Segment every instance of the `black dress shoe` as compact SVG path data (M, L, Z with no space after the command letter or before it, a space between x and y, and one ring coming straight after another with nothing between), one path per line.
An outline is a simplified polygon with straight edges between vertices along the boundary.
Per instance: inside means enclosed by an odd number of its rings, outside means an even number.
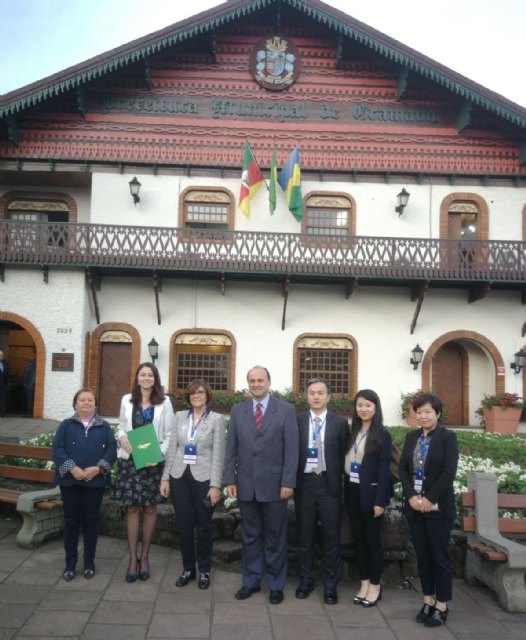
M432 616L435 610L435 606L430 604L424 603L424 605L416 616L416 621L420 623L424 623L428 618Z
M205 573L201 573L199 578L198 585L199 589L208 589L210 585L210 573L206 572Z
M324 603L330 605L336 604L338 601L338 595L336 589L326 589L324 593Z
M83 574L85 579L91 579L94 577L95 573L94 569L84 569Z
M300 599L306 599L314 588L314 586L312 583L304 582L300 582L295 592L295 596Z
M433 613L423 622L424 626L429 627L437 627L442 625L446 623L447 618L448 614L448 609L441 611L435 607Z
M354 595L353 602L356 605L362 605L362 604L366 598L365 597L355 596Z
M195 579L196 575L195 570L185 571L187 570L185 570L178 579L175 584L175 585L179 587L183 587L187 585L189 581Z
M272 590L270 591L269 600L270 604L279 604L283 601L284 597L283 592L282 590Z
M243 586L235 593L235 598L239 600L243 600L249 598L252 594L262 591L260 586L251 587Z
M72 581L75 577L75 571L73 570L65 570L63 573L63 579L67 582L68 582Z

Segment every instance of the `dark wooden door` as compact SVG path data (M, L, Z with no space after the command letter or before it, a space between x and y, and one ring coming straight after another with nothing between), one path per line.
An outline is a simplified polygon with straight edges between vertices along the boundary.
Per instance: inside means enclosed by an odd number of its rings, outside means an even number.
M120 402L123 395L130 392L131 360L131 343L119 343L103 342L101 345L100 376L99 381L99 406L98 411L101 416L116 416L119 414Z
M461 347L452 343L447 343L438 350L432 361L432 386L447 407L448 415L448 423L454 425L460 425L464 424L464 395L463 364L464 352Z

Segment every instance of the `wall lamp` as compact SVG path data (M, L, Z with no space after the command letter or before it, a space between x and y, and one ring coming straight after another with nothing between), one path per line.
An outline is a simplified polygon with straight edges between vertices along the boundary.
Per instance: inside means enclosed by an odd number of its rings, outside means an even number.
M158 359L158 355L159 345L153 336L152 339L148 344L148 348L150 357L151 357L152 363L155 363L155 360Z
M418 365L422 362L424 351L417 342L416 348L415 346L411 351L410 365L412 364L415 371L418 367Z
M516 353L515 352L514 358L515 358L514 362L510 364L511 369L513 369L515 374L519 374L522 369L526 367L526 353L522 349Z
M139 201L140 203L140 198L139 194L141 186L142 186L136 176L129 182L129 184L130 192L134 201L134 205L136 205Z
M410 193L406 191L405 186L397 196L398 206L394 208L396 212L401 216L404 210L408 203Z

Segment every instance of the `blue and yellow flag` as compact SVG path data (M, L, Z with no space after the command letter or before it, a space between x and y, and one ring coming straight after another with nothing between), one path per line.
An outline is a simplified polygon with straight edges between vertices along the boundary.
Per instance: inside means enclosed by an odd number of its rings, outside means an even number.
M283 168L280 172L277 180L285 194L287 205L289 209L298 222L302 221L303 207L303 200L301 192L301 175L299 163L299 149L297 145L290 155Z

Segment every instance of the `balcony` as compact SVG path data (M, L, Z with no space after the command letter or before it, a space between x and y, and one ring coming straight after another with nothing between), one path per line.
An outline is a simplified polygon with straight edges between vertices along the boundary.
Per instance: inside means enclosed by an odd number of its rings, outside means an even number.
M141 271L154 271L181 276L192 275L211 276L214 272L248 279L267 278L278 280L287 277L307 281L358 279L374 284L390 284L407 285L420 280L443 286L469 286L487 284L494 288L506 288L522 290L526 280L526 243L518 241L468 241L412 238L362 237L324 237L308 235L243 231L219 231L156 227L134 227L111 225L0 221L0 264L2 268L16 266L88 268L102 274L120 272L131 275Z

